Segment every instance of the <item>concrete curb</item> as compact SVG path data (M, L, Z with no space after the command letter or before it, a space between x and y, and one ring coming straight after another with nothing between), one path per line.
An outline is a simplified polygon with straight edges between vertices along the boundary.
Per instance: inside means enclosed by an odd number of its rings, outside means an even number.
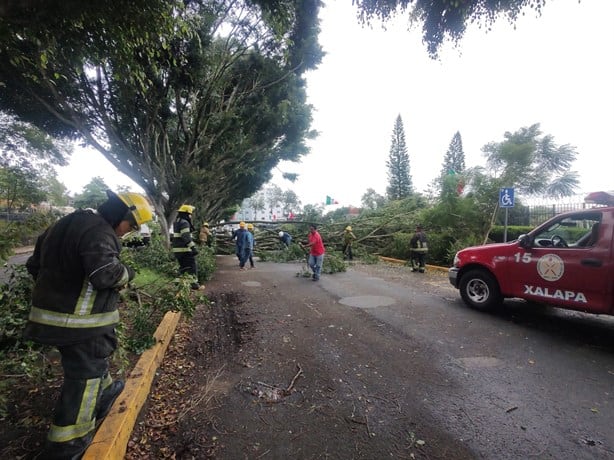
M84 455L82 460L115 460L124 458L127 449L127 445L139 413L149 394L154 376L174 335L181 313L177 312L167 312L154 334L157 344L144 352L127 379L125 388L113 405L112 409L99 428L92 443Z
M397 264L402 265L406 265L408 261L388 257L380 256L378 256L380 260L384 261L385 262ZM426 268L430 269L447 273L449 268L445 267L444 267L426 264Z

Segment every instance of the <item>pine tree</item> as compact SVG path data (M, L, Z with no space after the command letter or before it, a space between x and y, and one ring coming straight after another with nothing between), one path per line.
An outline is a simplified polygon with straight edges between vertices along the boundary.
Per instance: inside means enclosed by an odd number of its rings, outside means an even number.
M406 198L412 194L413 188L410 173L409 157L408 156L403 125L401 116L398 115L393 130L389 157L387 162L389 183L387 189L387 197L391 200L396 200Z
M441 175L442 177L448 175L455 174L459 174L463 172L465 168L465 155L463 150L461 134L458 130L454 135L451 141L445 156L442 168Z
M434 181L439 188L441 197L450 193L454 193L459 195L464 191L465 181L462 174L465 169L465 157L463 149L461 136L458 130L454 135L451 141L443 161L441 172L439 178Z

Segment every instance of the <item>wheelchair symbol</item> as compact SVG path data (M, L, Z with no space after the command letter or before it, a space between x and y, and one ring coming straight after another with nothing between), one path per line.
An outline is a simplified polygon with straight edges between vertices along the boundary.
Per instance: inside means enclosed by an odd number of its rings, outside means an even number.
M512 200L507 190L506 190L503 195L501 200L503 205L506 206L511 206L512 204Z
M513 189L509 189L505 188L500 190L500 206L503 207L512 207L514 206L514 202Z

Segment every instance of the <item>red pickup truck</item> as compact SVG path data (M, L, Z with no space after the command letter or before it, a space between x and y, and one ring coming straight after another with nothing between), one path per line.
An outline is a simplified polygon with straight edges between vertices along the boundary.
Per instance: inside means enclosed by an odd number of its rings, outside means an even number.
M505 298L520 298L529 301L592 313L614 315L614 309L614 192L596 192L588 195L585 201L596 206L584 210L564 213L552 218L528 233L511 242L465 248L455 255L453 266L449 270L449 282L458 289L462 298L467 305L478 310L486 311L500 305Z

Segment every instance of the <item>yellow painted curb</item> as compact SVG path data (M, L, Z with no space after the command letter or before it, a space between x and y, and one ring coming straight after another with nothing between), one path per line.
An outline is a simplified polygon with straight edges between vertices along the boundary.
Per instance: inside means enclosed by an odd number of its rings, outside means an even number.
M131 433L139 413L148 396L155 373L161 362L173 336L181 315L179 312L167 312L155 333L156 344L144 352L127 379L125 388L113 405L112 409L99 428L92 443L83 457L84 460L115 460L124 458Z
M402 265L406 265L408 261L388 257L380 256L378 256L380 260L382 260L386 262L398 264ZM444 267L426 264L427 268L435 270L444 272L448 273L448 268Z

